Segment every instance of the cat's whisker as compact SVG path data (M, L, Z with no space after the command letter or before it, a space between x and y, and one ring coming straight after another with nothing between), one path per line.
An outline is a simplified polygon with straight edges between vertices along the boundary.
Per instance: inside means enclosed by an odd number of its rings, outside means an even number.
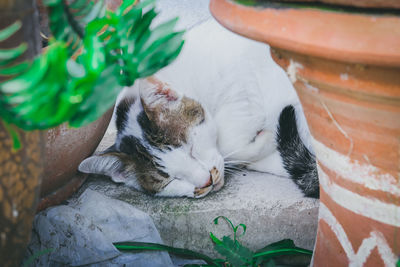
M237 163L225 163L224 166L229 167L242 168L246 166L248 164L239 162Z
M234 169L241 170L244 169L238 166L230 166L228 165L224 167L227 169Z
M237 175L235 174L240 174L241 172L236 171L226 170L227 175L228 174L232 174Z
M241 173L245 171L243 170L237 170L229 169L225 169L225 171L235 173Z
M227 154L228 155L223 155L224 160L225 159L233 155L234 154L238 153L241 149L236 149L238 150L235 150Z
M252 162L241 160L227 160L229 161L224 161L225 164L249 164Z
M229 175L233 176L237 175L241 175L243 172L234 171L226 170L225 171L227 175Z
M244 171L244 169L239 167L233 166L225 166L225 168L223 169L227 170L240 171Z

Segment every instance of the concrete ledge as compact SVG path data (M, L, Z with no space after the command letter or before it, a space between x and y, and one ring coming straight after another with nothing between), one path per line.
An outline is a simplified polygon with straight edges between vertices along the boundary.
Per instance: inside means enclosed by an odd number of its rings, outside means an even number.
M212 243L209 237L209 232L213 232L216 236L231 235L232 231L225 222L220 221L219 225L213 225L213 218L222 215L227 217L236 225L240 223L247 225L246 235L240 239L244 244L254 250L258 249L272 242L287 238L293 239L296 245L308 249L313 249L316 233L319 201L311 198L305 198L297 187L289 179L268 174L253 172L246 172L228 179L223 189L216 193L212 193L202 199L172 198L156 198L111 182L107 177L94 176L90 177L81 190L81 192L87 188L101 192L110 197L125 201L137 208L149 214L152 218L165 244L184 248L188 248L214 256L219 256L214 252Z

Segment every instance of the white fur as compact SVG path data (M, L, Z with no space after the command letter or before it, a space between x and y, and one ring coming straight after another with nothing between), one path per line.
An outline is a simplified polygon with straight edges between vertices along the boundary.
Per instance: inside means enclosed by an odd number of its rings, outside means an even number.
M174 148L171 151L165 152L152 151L160 160L160 165L164 166L164 171L174 178L180 180L184 180L192 184L197 188L202 188L209 182L210 176L210 171L215 167L223 176L224 170L224 160L223 158L217 149L216 143L217 137L216 126L213 120L208 116L203 123L190 129L188 136L188 140L187 144L180 147ZM190 196L194 192L188 192L187 196ZM187 188L185 184L182 184L183 188Z
M257 170L264 171L270 171L275 168L267 164L263 170L262 164L254 164L262 162L276 151L275 137L277 124L280 112L288 104L294 105L297 110L296 114L300 123L300 135L308 147L310 142L304 137L308 136L308 129L296 93L284 71L273 62L267 45L246 39L230 32L211 19L190 31L186 36L186 43L177 60L167 67L158 72L155 76L159 79L170 84L173 89L200 102L211 115L216 122L218 133L218 150L228 160L238 160L253 163ZM278 168L277 174L287 173L282 168ZM258 131L264 131L258 135ZM277 158L272 162L278 162Z
M189 197L194 197L195 186L191 183L187 181L175 179L166 186L163 191L160 192L155 195L157 196L168 197L172 196L176 196L180 197L184 196Z
M184 48L176 61L160 71L154 76L176 92L178 101L169 101L157 92L156 86L145 80L138 80L133 87L125 90L121 99L129 95L138 96L148 105L160 104L167 105L176 105L184 94L198 101L204 108L206 117L204 122L191 128L188 134L187 144L162 153L153 149L152 153L159 158L159 163L173 180L156 196L181 196L196 197L195 190L208 184L211 170L216 167L221 176L221 181L213 189L218 190L223 186L224 162L245 163L252 169L287 176L276 148L275 139L279 115L282 109L290 103L296 107L300 125L300 137L308 136L308 130L295 92L285 73L273 62L267 45L246 39L230 32L212 19L187 32ZM143 110L141 101L136 101L129 111L129 122L121 135L133 135L139 138L146 144L142 137L142 131L136 120L137 115Z

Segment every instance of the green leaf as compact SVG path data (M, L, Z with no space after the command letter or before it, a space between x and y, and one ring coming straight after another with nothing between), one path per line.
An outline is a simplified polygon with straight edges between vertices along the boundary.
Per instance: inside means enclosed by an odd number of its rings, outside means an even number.
M12 139L13 145L13 150L15 151L19 150L22 146L20 140L20 138L17 131L9 124L5 121L4 120L0 120L3 124L6 130L9 134Z
M132 6L134 7L131 9L138 9L136 10L142 9L149 6L154 4L155 2L155 0L147 0L141 1L137 4L135 4L136 0L124 0L120 6L117 10L116 15L119 16L125 15L124 13Z
M0 30L0 42L5 40L9 38L11 36L21 28L22 24L20 21L16 21L11 25L7 27L4 29Z
M24 53L27 48L27 45L25 44L20 44L18 47L9 49L0 49L0 61L7 60L11 60L15 59Z
M293 241L289 239L285 239L271 244L259 250L254 254L254 258L257 259L258 262L267 260L277 256L286 255L307 255L311 256L312 255L312 251L296 247Z
M157 14L154 9L151 9L144 14L140 21L133 29L134 29L131 33L131 34L133 36L129 37L135 40L140 41L140 39L144 32L145 32L149 29L150 25Z
M222 243L216 244L215 245L215 250L220 254L225 257L227 261L232 264L233 267L237 267L244 266L251 264L252 260L253 254L250 250L242 245L238 242L236 242L227 236L223 236Z
M279 249L295 248L296 247L293 241L294 240L289 239L285 239L280 241L272 243L266 246L261 249L257 250L256 253L260 253L265 251L269 251Z
M176 255L183 256L190 259L200 259L205 261L209 264L213 266L219 266L217 262L209 257L205 255L191 250L171 247L169 246L154 243L138 242L120 242L116 243L113 243L116 248L120 250L137 251L147 250L164 251L175 254Z
M79 9L86 5L87 1L88 0L74 0L76 1L71 1L69 5L70 8L75 9Z
M110 69L104 71L103 78L99 80L97 84L94 86L93 91L83 102L78 109L76 113L71 119L70 122L71 127L80 127L88 124L94 121L102 114L112 107L115 102L118 95L122 88L118 83L115 76L112 75L113 68L108 68Z
M73 60L69 59L67 62L67 67L68 73L69 73L71 77L76 78L82 78L86 75L86 71L83 65L80 64Z
M48 249L41 250L35 253L27 259L28 260L24 262L23 267L27 267L31 265L35 259L36 259L43 255L50 253L55 250L52 248Z
M94 5L95 4L91 1L89 1L89 2L82 6L81 6L77 12L74 12L74 15L77 16L87 15L90 11L91 10L93 9Z
M86 24L92 21L98 17L99 17L100 14L104 5L104 0L99 0L91 9L80 21Z
M218 224L218 220L221 218L225 220L231 227L234 233L234 240L236 243L237 237L237 232L240 226L241 228L242 226L243 231L241 235L242 237L245 234L246 230L246 225L242 224L235 226L233 224L227 217L223 216L218 216L213 220L214 222L214 224Z
M145 77L154 74L159 68L167 65L173 61L177 57L181 50L183 45L183 42L180 34L175 34L174 38L165 43L157 47L154 51L150 51L150 49L145 53L150 53L146 57L142 59L138 59L139 63L137 67L137 72L139 75L139 77Z
M45 0L49 10L50 27L54 37L50 41L50 45L43 54L38 56L31 62L16 64L15 60L23 53L24 43L15 48L0 51L0 67L0 75L18 75L0 84L0 115L4 121L11 123L25 130L44 129L66 122L73 126L78 127L95 120L114 104L117 95L124 85L132 85L137 78L152 74L176 58L183 44L181 33L172 33L177 20L172 20L152 30L150 25L157 14L154 10L154 0L141 2L133 7L134 0L125 0L117 12L105 11L104 1L84 0L69 1L57 0ZM0 37L7 39L20 27L20 22L0 31ZM71 58L82 47L82 51L76 60ZM143 7L148 11L143 13Z
M262 263L262 267L276 267L276 264L274 260L272 259L267 260L263 265Z
M16 77L1 84L0 91L1 92L6 94L17 93L21 91L26 90L33 87L42 80L48 69L48 58L45 56L41 57L37 57L34 61L30 68L24 73Z
M231 227L233 231L235 227L234 226L232 222L225 216L219 216L215 218L214 219L213 221L215 225L217 225L220 218L224 219Z
M9 66L5 68L0 69L0 75L5 76L9 76L21 73L25 71L29 68L30 64L27 62L22 62L22 63Z
M178 20L178 18L174 18L169 21L158 26L154 29L152 31L148 31L148 36L145 36L148 38L141 38L140 40L135 47L136 51L137 54L139 50L140 51L144 51L146 50L151 46L149 45L156 46L160 43L159 42L170 39L171 38L165 38L170 35L172 34L165 34L168 33L172 33L174 28L175 27Z
M43 0L43 4L47 6L53 6L58 5L62 3L62 0Z
M222 244L222 240L218 239L211 231L210 233L210 237L215 244Z
M6 105L1 115L7 117L7 121L14 123L19 127L26 130L49 128L64 122L66 118L60 121L55 121L59 106L60 101L59 97L66 84L66 66L65 62L67 58L66 53L66 49L63 44L55 43L49 46L44 54L36 58L30 68L25 73L1 84L0 85L0 91L3 95L1 104Z

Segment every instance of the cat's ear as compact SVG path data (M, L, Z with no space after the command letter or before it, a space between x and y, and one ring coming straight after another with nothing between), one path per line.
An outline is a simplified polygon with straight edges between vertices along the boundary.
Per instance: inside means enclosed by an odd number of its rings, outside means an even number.
M92 156L86 159L79 164L78 170L84 173L89 173L105 175L110 177L114 182L121 183L126 183L133 178L135 178L134 171L134 166L133 162L128 162L125 154L116 152L104 153L106 154Z
M176 91L172 90L168 84L164 83L153 76L148 78L140 80L139 88L142 104L145 111L150 118L151 118L154 112L159 113L166 110L171 109L178 106L182 97Z

